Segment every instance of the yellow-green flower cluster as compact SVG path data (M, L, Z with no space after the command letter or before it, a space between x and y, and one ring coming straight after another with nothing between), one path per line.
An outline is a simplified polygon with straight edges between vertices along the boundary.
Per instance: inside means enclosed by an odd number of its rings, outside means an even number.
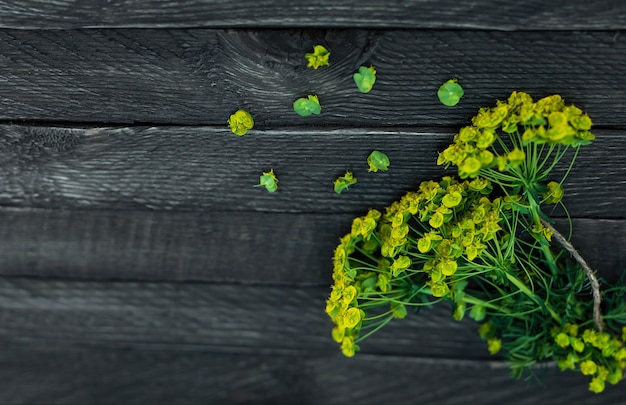
M561 370L577 370L591 378L589 385L590 391L597 393L604 391L606 382L614 385L621 381L626 365L626 326L622 328L621 336L613 335L607 332L599 332L593 329L585 329L581 334L578 325L567 323L561 328L553 328L551 332L554 341L557 347L556 352L557 364Z
M460 178L477 177L481 169L496 168L500 171L515 169L527 158L521 144L506 144L502 135L507 134L510 139L514 134L525 144L530 143L541 144L575 146L588 144L596 137L589 131L592 125L591 119L578 108L572 105L566 106L562 98L558 95L549 96L534 102L527 93L513 92L506 102L498 101L494 107L481 108L478 113L472 120L472 125L462 128L454 138L453 143L439 155L438 164L448 166L452 164L458 167Z
M455 274L459 266L458 262L460 258L471 262L482 253L486 247L485 242L491 240L500 229L500 199L491 200L482 194L491 191L490 183L482 178L460 183L450 177L444 177L441 182L428 181L421 183L418 192L409 193L389 207L382 219L380 229L381 255L394 260L399 253L409 253L421 259L421 271L429 277L427 283L433 297L445 297L450 293L450 287L447 278ZM411 219L421 225L421 229L415 232L409 233Z
M252 129L254 126L254 121L250 113L244 110L239 110L232 114L227 122L229 125L233 133L239 136L242 136L246 134L248 130Z
M497 354L501 350L502 346L502 340L497 336L496 331L494 325L490 322L484 322L478 329L479 334L482 339L487 341L488 351L493 355Z
M341 344L342 351L347 357L351 357L359 349L354 340L359 334L362 323L365 317L365 312L358 307L357 296L360 288L359 284L364 274L358 274L357 268L351 265L349 258L355 251L357 243L362 242L364 238L370 238L381 215L378 210L370 210L366 216L355 218L353 225L353 232L344 236L335 250L333 261L334 266L333 277L334 282L330 296L326 304L326 311L336 326L332 333L334 340Z
M386 317L391 318L403 318L407 313L405 304L410 304L416 286L425 296L439 298L450 296L455 284L454 276L463 265L477 259L500 230L501 212L500 198L490 200L486 195L492 190L489 181L482 179L460 182L450 177L444 177L440 182L430 181L423 182L417 191L408 193L399 200L387 207L384 214L376 210L370 210L367 215L355 218L352 223L351 232L343 237L335 250L332 293L327 301L326 311L335 324L333 335L347 356L352 356L359 347L354 344L361 330L369 325L371 311L387 305Z

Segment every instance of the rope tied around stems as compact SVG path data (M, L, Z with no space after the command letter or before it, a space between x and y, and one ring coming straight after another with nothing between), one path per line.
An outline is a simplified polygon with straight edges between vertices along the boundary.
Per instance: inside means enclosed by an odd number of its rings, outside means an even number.
M542 225L551 230L557 242L568 251L575 260L581 265L587 276L591 284L594 304L593 309L593 317L596 328L599 332L603 332L603 326L602 315L600 311L601 295L599 282L594 272L580 254L566 238L548 222L542 219L541 218Z

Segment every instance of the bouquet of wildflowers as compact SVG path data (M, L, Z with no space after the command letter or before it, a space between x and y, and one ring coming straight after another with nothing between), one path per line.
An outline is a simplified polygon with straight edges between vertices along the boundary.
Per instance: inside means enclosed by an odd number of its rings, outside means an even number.
M577 107L565 104L560 96L553 95L534 102L527 93L513 92L507 101L498 101L494 107L480 109L470 125L461 129L452 142L438 157L438 165L457 167L458 175L422 182L418 190L410 192L381 211L372 209L365 215L354 219L350 233L342 238L334 253L333 285L325 310L335 324L332 334L346 356L351 357L359 350L358 343L395 318L404 318L410 309L446 302L453 304L453 319L460 320L467 316L478 323L477 329L492 354L500 353L510 365L513 376L520 377L538 363L555 361L562 370L572 369L590 377L589 390L602 393L606 383L618 384L626 367L626 306L624 285L604 286L564 236L555 229L545 211L546 206L560 204L564 191L562 185L580 149L593 141L592 120ZM552 178L556 166L567 167L559 179Z

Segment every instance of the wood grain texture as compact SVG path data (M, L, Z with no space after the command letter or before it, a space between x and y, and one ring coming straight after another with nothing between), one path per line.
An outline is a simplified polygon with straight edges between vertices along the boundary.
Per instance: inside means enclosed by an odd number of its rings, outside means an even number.
M134 0L82 1L13 0L0 2L0 27L59 29L98 27L116 28L125 27L145 28L154 27L280 27L298 26L311 27L327 26L340 27L344 26L374 28L389 27L412 28L472 28L510 30L549 29L620 29L626 26L624 2L613 0L595 1L593 5L581 0L561 0L548 2L536 0L520 2L511 2L500 0L485 0L470 2L459 2L451 0L438 0L389 1L382 3L371 0L320 0L304 4L296 4L287 1L247 0L238 1L236 5L226 0L185 0L181 1L161 0L138 1Z
M331 287L300 288L189 283L105 282L18 278L1 277L0 282L0 340L5 344L32 344L40 346L87 347L114 347L119 349L176 350L201 351L205 350L250 353L287 353L306 352L312 354L335 353L341 351L330 335L333 324L323 310ZM484 359L490 357L485 344L478 336L475 323L468 319L461 322L452 320L450 307L443 305L389 324L381 331L362 343L362 353L471 359Z
M47 404L51 405L80 404L169 405L175 403L225 405L275 404L298 405L329 405L398 403L402 404L421 403L456 405L471 403L486 405L558 404L567 403L586 405L621 404L626 393L626 384L608 387L601 396L587 391L587 379L582 376L552 368L539 371L540 381L513 381L499 363L457 361L362 355L348 360L338 354L315 356L310 354L290 355L237 354L167 350L153 351L91 349L19 346L11 345L0 353L0 374L5 384L0 393L0 402L6 405Z
M340 236L348 232L353 216L349 214L307 214L212 211L207 212L100 210L51 210L27 209L0 209L0 275L46 277L87 280L196 281L262 285L327 286L331 283L331 256ZM574 219L572 242L599 275L611 281L617 280L626 267L626 231L626 220ZM565 233L568 228L566 220L560 219L556 226Z
M626 124L626 66L623 62L626 46L625 38L609 31L537 32L513 32L442 30L393 31L335 30L192 30L77 30L43 31L0 30L0 120L123 124L138 123L224 126L230 114L241 107L250 110L260 130L289 126L393 127L398 126L463 126L483 106L493 105L496 99L506 98L514 90L525 90L537 98L556 93L587 111L598 126L623 128ZM458 78L465 89L465 96L460 104L452 108L443 106L435 96L439 85L453 77ZM292 101L311 93L319 95L323 110L321 116L302 118L293 112ZM377 67L378 79L371 93L361 94L350 78L361 64ZM331 66L316 70L307 69L304 56L317 42L326 45L332 51Z
M140 127L79 129L19 126L0 126L0 170L0 204L6 206L64 208L245 211L335 213L360 213L371 207L384 207L423 181L454 173L436 166L437 155L452 139L455 130L316 129L253 131L243 137L236 137L228 129L176 127ZM626 146L626 136L621 131L597 130L597 141L582 150L574 168L567 180L565 202L573 217L626 219L626 196L623 192L626 182L626 163L622 157ZM374 148L387 153L392 163L388 172L368 173L366 159ZM360 182L340 196L333 192L332 181L347 170L352 170ZM278 192L270 193L255 187L262 172L274 168L280 181ZM555 217L564 216L557 211Z
M331 285L331 258L339 237L345 233L351 222L352 216L348 214L298 214L215 211L199 212L173 212L102 210L60 210L8 209L0 210L0 255L1 259L0 274L27 276L101 280L204 281L255 284ZM612 255L610 259L619 260L619 255Z

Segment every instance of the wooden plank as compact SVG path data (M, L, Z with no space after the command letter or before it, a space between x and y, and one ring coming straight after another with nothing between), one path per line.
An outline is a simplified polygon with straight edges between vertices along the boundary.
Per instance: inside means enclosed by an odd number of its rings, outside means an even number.
M0 91L0 121L72 122L118 124L142 123L226 126L229 115L239 108L247 108L255 117L258 129L272 129L285 126L329 125L345 127L442 126L463 126L483 106L492 105L515 90L527 91L537 98L557 93L586 110L599 126L626 127L626 85L622 79L626 74L623 56L626 52L626 40L612 32L505 32L448 30L392 31L334 30L95 30L39 31L0 30L0 68L2 72ZM467 92L462 102L454 108L444 107L435 96L439 85L453 77L458 78ZM304 118L293 113L292 101L309 93L318 93L323 109L321 116ZM360 65L371 65L378 69L377 83L370 94L361 94L350 78ZM328 46L332 53L330 67L316 70L306 68L305 54L318 42Z
M5 344L33 344L42 347L58 345L69 347L115 347L121 349L138 349L157 350L172 348L179 350L223 350L274 353L292 353L306 351L312 354L337 353L340 349L330 336L333 325L324 310L330 287L303 288L214 284L75 281L1 277L0 282L0 340ZM471 359L481 359L489 356L486 346L476 333L476 324L470 320L452 321L450 309L443 305L389 324L362 344L362 353Z
M65 0L51 2L44 0L14 0L3 2L0 6L0 27L60 29L99 27L115 28L124 27L249 27L332 26L336 27L355 26L371 28L391 27L408 28L473 28L506 30L561 29L620 29L626 26L624 3L616 0L595 2L591 5L581 0L561 0L549 2L534 0L513 3L495 0L485 0L468 3L449 0L394 1L382 3L370 0L322 0L303 5L285 1L267 0L241 0L235 8L228 1L212 0L198 1L186 0L174 2L163 0L137 1L110 0L106 2L76 2Z
M92 280L198 281L272 285L311 286L328 286L331 282L331 256L340 236L349 231L353 214L317 214L267 213L216 211L200 212L26 209L0 209L0 275L50 277ZM626 268L626 243L626 220L574 219L572 242L595 270L608 280L616 280ZM556 223L564 233L567 229L567 222L563 218Z
M121 209L252 211L276 212L359 213L370 207L384 207L425 180L439 177L445 172L435 164L437 155L451 140L455 130L318 129L282 130L255 132L239 138L226 129L177 127L88 128L82 129L17 126L0 126L0 169L0 205L26 207ZM597 130L597 142L581 151L575 167L565 184L567 205L573 217L625 218L626 161L622 158L626 145L626 135L620 131ZM386 152L392 161L389 172L368 173L366 159L374 148ZM360 182L340 196L333 192L332 181L347 170L352 170ZM274 168L280 182L275 194L255 187L262 172Z
M0 211L0 274L9 275L87 279L161 280L172 281L197 280L215 282L314 285L329 285L332 270L331 257L339 238L350 225L352 216L348 214L335 215L234 212L184 212L6 209Z
M588 379L580 374L561 372L555 367L539 370L539 380L522 381L509 379L506 369L494 362L446 360L364 355L347 360L339 355L281 355L213 353L204 351L79 349L75 348L25 347L10 345L0 352L0 374L5 386L0 392L0 402L9 405L42 403L59 405L66 404L87 404L163 405L172 403L229 405L238 404L347 404L416 403L416 398L421 403L498 405L574 403L584 405L621 404L626 393L626 383L608 387L600 396L587 391Z

